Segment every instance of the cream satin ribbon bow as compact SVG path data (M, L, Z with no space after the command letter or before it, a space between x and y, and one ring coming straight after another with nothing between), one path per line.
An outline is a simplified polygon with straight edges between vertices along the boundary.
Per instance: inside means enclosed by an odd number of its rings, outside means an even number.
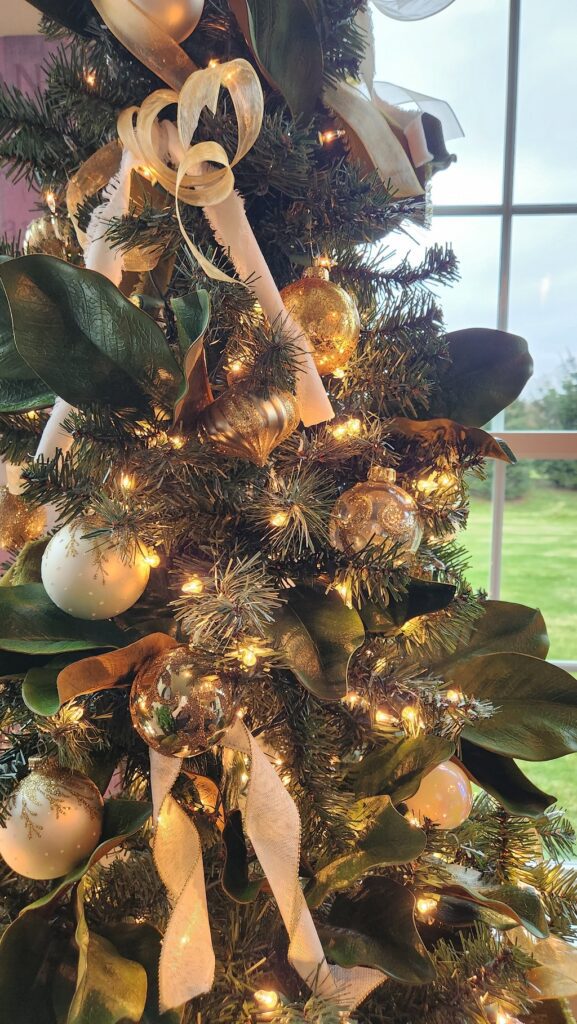
M248 789L243 815L244 827L275 898L289 936L288 959L315 994L331 1000L344 1011L351 1011L386 979L382 973L370 968L357 967L349 969L328 965L299 881L301 826L297 807L266 755L241 721L237 720L219 743L224 747L247 755L250 763ZM215 960L210 934L200 839L194 824L170 793L180 771L181 761L150 751L153 804L158 817L153 849L156 865L169 893L173 909L164 937L159 965L160 1011L178 1006L210 989L214 979Z

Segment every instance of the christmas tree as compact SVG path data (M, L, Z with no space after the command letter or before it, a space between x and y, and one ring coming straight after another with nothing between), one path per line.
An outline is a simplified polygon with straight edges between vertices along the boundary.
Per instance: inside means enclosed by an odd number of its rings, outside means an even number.
M562 811L523 774L515 759L544 761L577 751L577 697L573 677L548 662L546 626L539 611L472 592L459 534L468 515L466 473L515 455L482 427L519 395L533 368L525 340L478 328L447 334L433 288L458 277L452 251L431 247L417 264L393 260L394 230L427 219L427 183L450 162L441 122L426 112L395 110L374 85L370 21L364 0L34 0L55 47L47 61L45 91L29 97L5 86L0 93L1 158L7 174L28 179L46 204L23 241L3 240L0 276L0 452L9 465L0 513L3 545L13 553L0 583L1 881L0 1007L9 1024L214 1024L222 1022L445 1024L570 1021L566 998L577 991L577 871L565 863L575 836Z

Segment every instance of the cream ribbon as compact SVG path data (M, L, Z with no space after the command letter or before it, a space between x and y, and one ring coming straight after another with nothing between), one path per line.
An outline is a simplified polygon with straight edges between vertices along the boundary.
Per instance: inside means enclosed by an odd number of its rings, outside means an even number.
M174 88L179 89L188 76L195 70L195 66L181 47L165 32L132 0L93 0L94 5L109 28L120 42L141 62L160 78Z
M275 898L289 937L288 960L316 995L329 999L344 1011L351 1011L385 980L382 972L362 967L347 969L328 965L299 881L301 827L297 807L266 755L241 721L237 719L220 741L223 747L246 754L250 763L248 789L243 815L244 827ZM210 989L213 983L215 960L211 941L203 873L200 837L194 825L170 793L180 769L179 760L150 751L154 814L160 807L153 849L157 868L168 890L173 909L164 937L159 967L160 1011L178 1006Z

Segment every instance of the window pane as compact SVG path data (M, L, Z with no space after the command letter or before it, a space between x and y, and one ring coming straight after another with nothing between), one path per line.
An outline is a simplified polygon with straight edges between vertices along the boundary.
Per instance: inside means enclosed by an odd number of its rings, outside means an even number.
M520 400L506 414L506 425L513 429L568 429L572 425L570 421L561 422L558 416L559 408L554 394L566 391L567 381L575 367L575 325L577 317L577 262L575 258L575 232L577 228L577 216L531 216L514 217L510 294L509 330L527 338L535 366L534 375L526 387ZM543 401L546 392L552 393L552 399ZM577 415L573 428L577 427Z
M436 204L481 203L501 202L508 20L508 4L503 0L467 0L453 4L432 18L415 22L398 22L375 12L374 19L376 43L376 78L443 99L451 104L465 132L465 138L448 141L447 148L458 155L458 162L433 178L433 199Z
M577 34L577 5L574 0L560 0L544 5L542 0L522 0L515 186L514 195L516 203L577 201L577 178L574 170L577 160L577 134L574 129L574 97L577 90L577 63L575 59L575 41Z
M461 277L453 286L435 287L443 310L445 323L449 331L471 327L495 327L497 318L499 252L500 240L500 221L498 217L438 217L433 218L431 229L408 227L407 234L397 234L387 239L388 247L393 248L398 260L407 254L413 263L417 263L422 260L426 246L450 243L458 258Z

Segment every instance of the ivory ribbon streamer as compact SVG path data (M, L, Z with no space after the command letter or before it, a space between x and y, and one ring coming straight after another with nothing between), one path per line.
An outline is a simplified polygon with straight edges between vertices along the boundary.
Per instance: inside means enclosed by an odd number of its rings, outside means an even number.
M229 282L234 280L214 266L197 248L184 227L179 206L180 202L202 207L219 243L229 254L241 279L250 279L249 287L257 297L271 323L281 323L302 353L301 369L298 375L297 392L303 423L307 426L331 419L334 413L313 358L309 340L287 311L248 221L242 199L234 190L233 168L251 148L259 134L263 115L263 95L258 77L250 64L241 58L194 72L186 81L180 92L162 89L150 95L139 108L128 108L119 116L118 131L123 145L135 155L139 163L147 166L164 188L175 197L177 218L183 235L191 252L209 278ZM205 106L214 114L221 86L229 90L238 124L238 140L236 152L231 161L222 146L214 140L191 145L201 112ZM178 104L177 128L158 119L165 106Z
M183 49L131 0L93 0L94 5L109 28L120 42L141 62L160 78L176 89L180 88L188 76L195 70L195 66Z
M21 495L24 485L21 473L21 466L9 462L5 462L4 465L6 480L6 486L9 493L13 495Z
M327 965L318 935L299 882L300 822L297 808L269 760L241 721L237 720L220 741L223 747L244 753L250 758L250 775L243 817L245 829L274 895L289 936L289 960L316 995L329 999L346 1011L352 1010L385 980L381 972L368 968L345 969ZM211 988L215 961L211 942L204 882L200 839L194 825L169 792L180 771L180 761L150 751L154 812L160 807L154 846L154 857L160 874L167 887L174 908L163 941L159 970L161 1011L178 1006Z

